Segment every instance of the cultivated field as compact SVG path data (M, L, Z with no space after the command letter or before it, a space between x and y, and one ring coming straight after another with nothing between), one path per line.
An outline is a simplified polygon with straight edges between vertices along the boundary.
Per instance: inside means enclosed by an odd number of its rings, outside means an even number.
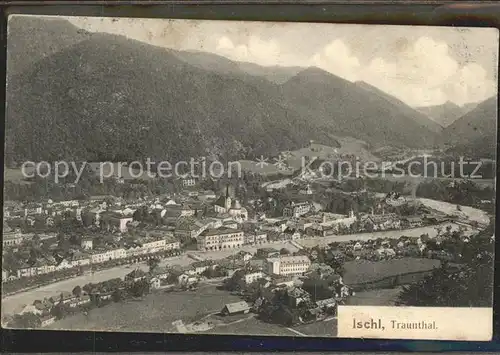
M295 326L297 327L292 328L295 332L299 332L296 335L300 335L301 332L302 336L317 337L335 337L337 334L337 319L329 319L324 321L303 325Z
M219 327L203 332L203 334L221 334L244 335L271 336L282 336L329 337L335 337L337 333L337 325L336 319L331 319L324 321L296 326L291 328L275 324L266 323L252 317L237 323L232 324L228 327Z
M292 336L296 335L296 334L284 327L277 325L266 323L259 320L253 317L239 323L233 324L229 327L219 327L211 329L207 331L203 332L203 334L223 334L246 335L274 336Z
M30 184L31 182L25 180L25 178L21 170L22 169L17 169L5 168L4 166L4 181L9 181L14 183L23 184Z
M225 304L240 301L239 297L232 295L228 292L218 290L212 285L205 285L200 287L195 291L173 292L169 293L162 291L147 296L142 300L110 304L104 307L92 310L87 316L80 314L65 318L51 325L49 329L87 330L151 332L177 332L176 327L171 323L180 319L186 324L201 319L210 314L221 311Z
M114 177L117 178L121 177L125 180L132 180L136 179L145 180L149 180L154 179L154 173L149 174L146 170L147 166L144 164L143 171L139 170L140 168L139 164L130 166L122 164L106 162L90 162L86 164L94 171L97 176L101 176L104 178Z
M401 286L396 288L386 289L378 289L363 291L356 292L354 296L350 296L347 300L347 305L368 306L394 306L395 302L399 296L402 290Z
M336 319L330 319L326 321L289 328L260 321L252 314L224 318L215 315L223 308L225 304L240 301L239 297L231 295L229 292L217 290L214 285L207 284L199 287L197 291L171 292L158 291L158 292L147 296L142 300L115 303L90 311L88 315L79 314L65 318L49 326L48 329L84 330L95 331L126 331L178 333L177 328L171 324L181 319L186 324L205 319L211 321L215 318L229 324L220 324L212 329L200 332L204 334L228 334L274 336L336 336Z
M402 274L418 272L423 272L431 270L440 266L440 261L435 259L421 258L406 258L376 261L358 260L344 262L345 274L343 278L347 284L357 284L377 281L385 278Z
M242 171L246 171L255 173L263 176L280 174L285 175L293 175L293 170L283 170L274 165L276 161L270 160L267 161L263 164L257 164L257 161L245 160L240 160L239 162Z
M366 142L350 137L334 137L340 146L338 148L314 143L307 147L288 152L289 159L288 160L290 165L297 169L302 167L302 157L312 158L315 157L321 160L334 161L345 155L349 155L356 156L361 161L368 162L366 161L376 162L380 161L380 158L371 153L368 149Z

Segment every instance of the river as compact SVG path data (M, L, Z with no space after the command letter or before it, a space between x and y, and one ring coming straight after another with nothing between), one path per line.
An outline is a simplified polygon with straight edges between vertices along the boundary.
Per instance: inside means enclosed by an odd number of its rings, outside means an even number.
M24 305L31 304L38 299L48 298L56 295L63 291L71 291L74 287L78 285L82 286L90 282L96 283L119 277L122 278L128 274L135 266L122 266L96 272L92 275L86 275L80 276L16 294L2 299L2 317L7 314L11 314L20 308ZM431 237L435 237L437 234L436 226L428 226L413 229L344 235L302 240L296 241L306 247L311 247L317 245L324 245L335 241L342 242L354 240L364 240L380 238L398 238L403 235L411 237L412 236L418 237L423 234L427 234ZM471 207L461 206L461 211L457 210L456 205L450 203L420 198L419 201L430 208L441 211L448 214L460 214L462 218L477 222L486 226L489 222L489 218L486 212ZM183 256L162 260L160 266L173 265L188 265L196 261L185 255ZM206 259L219 259L224 258L239 251L239 250L215 252L194 252L198 255ZM288 243L270 243L265 247L273 247L279 249L284 247L294 252L295 248ZM147 270L147 266L145 263L137 264L140 269ZM453 229L459 228L455 223L447 223L440 226L451 225ZM242 248L253 253L257 247L249 247ZM470 227L469 231L474 232Z

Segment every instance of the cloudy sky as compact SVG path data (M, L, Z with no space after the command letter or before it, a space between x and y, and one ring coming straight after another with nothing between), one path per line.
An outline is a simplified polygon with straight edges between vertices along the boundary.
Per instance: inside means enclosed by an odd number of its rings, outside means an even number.
M111 18L73 18L68 19L76 25L90 31L99 31L119 34L156 45L181 50L201 50L225 56L233 60L250 62L266 66L315 66L351 81L365 81L399 98L411 106L423 106L436 105L450 101L460 105L471 102L479 102L496 94L497 79L498 33L496 29L358 25L295 23L249 22Z

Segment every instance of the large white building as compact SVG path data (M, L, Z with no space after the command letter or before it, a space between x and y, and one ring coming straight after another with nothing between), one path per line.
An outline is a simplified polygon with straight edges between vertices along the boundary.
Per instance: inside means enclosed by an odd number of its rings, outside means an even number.
M301 255L299 256L280 256L275 258L271 258L267 259L268 269L268 274L281 275L300 275L307 271L310 267L311 263L310 259L306 256Z
M23 238L22 233L18 230L14 230L9 227L5 222L5 220L4 219L3 241L3 247L14 246L21 244L23 242Z
M166 250L165 249L166 243L166 240L162 238L163 239L157 238L159 239L152 239L144 241L142 245L145 254L155 253Z
M23 239L21 233L17 232L12 232L14 233L4 233L3 238L3 242L2 240L3 247L9 247L18 245L22 243Z
M92 250L91 252L90 250L91 257L91 261L93 264L102 263L110 260L115 259L115 254L114 250Z
M263 272L259 271L255 272L252 272L248 273L243 276L245 284L250 284L266 276Z
M205 231L197 237L198 250L222 250L226 249L239 248L243 246L244 242L244 232L240 230L231 228L223 228L223 227L216 229L209 229Z
M114 257L115 259L126 258L127 254L126 249L123 248L113 249L114 253Z
M119 213L111 212L103 212L101 216L99 225L104 229L110 231L118 231L122 233L126 232L128 228L127 224L133 221L133 217L130 215L120 215Z
M283 209L283 216L286 217L299 217L307 213L311 210L312 206L311 203L307 202L298 202L300 203L291 202L290 204Z

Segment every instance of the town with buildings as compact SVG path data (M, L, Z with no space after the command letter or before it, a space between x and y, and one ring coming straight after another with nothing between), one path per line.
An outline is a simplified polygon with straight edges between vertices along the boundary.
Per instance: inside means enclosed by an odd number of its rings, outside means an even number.
M1 317L3 328L90 331L334 337L343 333L337 318L347 306L442 307L492 307L496 172L498 30L487 28L404 26L393 28L350 24L169 19L129 17L10 15L8 30L2 243L2 292Z
M129 299L151 297L168 298L175 294L184 294L185 299L203 295L207 287L224 296L213 297L220 309L212 310L193 323L189 315L170 321L167 330L182 332L230 331L226 326L229 321L239 323L245 317L268 325L280 324L292 329L288 335L293 335L294 326L335 322L336 307L340 304L357 304L356 296L379 289L391 289L394 303L401 285L417 282L445 263L459 261L460 257L453 250L469 242L472 235L486 226L487 219L468 216L458 205L446 212L430 207L418 199L396 193L376 193L363 190L355 194L371 196L371 206L345 208L345 214L329 212L317 201L326 191L324 182L299 176L277 192L269 192L263 183L261 196L267 196L266 204L260 197L237 196L239 190L229 183L217 191L207 191L199 179L185 177L176 193L141 198L132 201L110 195L92 196L85 200L55 201L50 199L24 204L6 200L4 210L2 281L4 304L3 321L14 327L52 327L69 322L75 317L91 317L93 307L115 307ZM70 286L63 290L36 292L58 284ZM18 301L17 296L31 294ZM283 206L277 214L276 205Z

